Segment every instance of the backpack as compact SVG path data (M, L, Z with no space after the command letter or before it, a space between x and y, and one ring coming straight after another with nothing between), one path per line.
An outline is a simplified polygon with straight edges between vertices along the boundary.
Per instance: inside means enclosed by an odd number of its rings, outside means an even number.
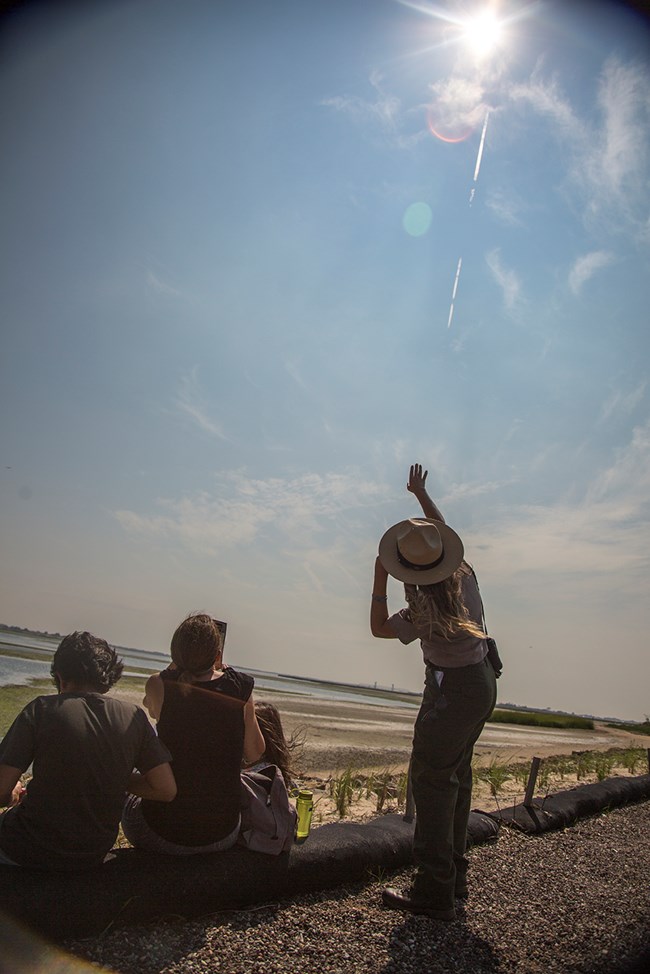
M269 765L255 771L241 772L241 824L238 842L251 850L272 855L277 855L290 849L294 839L297 817L295 809L289 800L287 789L281 772L277 766Z

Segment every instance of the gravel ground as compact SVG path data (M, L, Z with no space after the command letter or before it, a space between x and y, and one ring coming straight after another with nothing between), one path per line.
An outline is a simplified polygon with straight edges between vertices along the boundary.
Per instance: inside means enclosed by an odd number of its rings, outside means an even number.
M650 943L650 802L590 818L564 831L533 838L503 829L497 843L470 851L470 898L454 922L446 923L386 910L380 904L381 889L388 878L297 898L244 911L223 912L192 922L167 922L145 927L122 929L102 938L66 944L67 949L122 974L198 974L205 971L226 974L364 974L424 974L428 972L576 974L612 974L624 971L650 972L650 956L644 966L638 959ZM408 887L410 869L389 878L399 888Z

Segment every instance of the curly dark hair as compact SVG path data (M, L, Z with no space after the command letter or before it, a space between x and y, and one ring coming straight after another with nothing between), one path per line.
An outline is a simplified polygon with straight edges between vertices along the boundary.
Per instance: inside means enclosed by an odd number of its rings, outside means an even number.
M86 631L82 632L76 631L63 638L54 655L50 670L53 680L59 686L57 677L75 685L92 687L96 692L105 693L119 680L123 671L123 662L106 641Z

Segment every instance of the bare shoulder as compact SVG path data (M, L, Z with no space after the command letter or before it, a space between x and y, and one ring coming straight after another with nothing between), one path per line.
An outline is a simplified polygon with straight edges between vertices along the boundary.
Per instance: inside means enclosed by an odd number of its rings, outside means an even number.
M158 719L164 698L164 682L159 674L154 674L147 679L145 686L145 693L142 705L146 708L153 719Z

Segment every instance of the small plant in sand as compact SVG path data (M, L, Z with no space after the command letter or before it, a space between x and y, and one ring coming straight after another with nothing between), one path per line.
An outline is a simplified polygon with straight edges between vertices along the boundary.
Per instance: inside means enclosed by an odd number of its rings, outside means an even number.
M575 761L569 755L557 755L547 760L547 763L551 770L552 774L557 774L562 781L563 779L575 769Z
M354 773L351 765L337 778L332 778L330 782L330 793L340 818L344 817L352 801L354 793Z
M375 787L374 789L377 796L376 811L381 812L387 799L393 793L392 784L394 773L391 769L385 769L376 776Z
M615 757L609 754L599 753L594 756L593 767L598 781L602 781L610 775L613 769L615 762Z
M492 760L490 764L482 770L481 778L488 784L491 793L497 804L500 808L498 796L502 790L505 782L511 779L512 775L510 767L506 764L497 760Z
M551 778L553 771L552 765L548 761L542 760L538 773L537 783L540 790L544 790L548 793Z
M593 756L591 752L582 752L576 754L576 773L578 780L581 780L588 776L593 770Z
M530 765L518 763L510 766L512 779L518 783L524 790L526 787L529 779L530 771Z
M409 779L408 772L403 772L399 774L397 784L397 803L399 809L406 805L408 788L408 781Z
M624 752L621 758L622 765L632 776L636 773L638 768L642 763L644 759L644 752L642 748L627 748Z

